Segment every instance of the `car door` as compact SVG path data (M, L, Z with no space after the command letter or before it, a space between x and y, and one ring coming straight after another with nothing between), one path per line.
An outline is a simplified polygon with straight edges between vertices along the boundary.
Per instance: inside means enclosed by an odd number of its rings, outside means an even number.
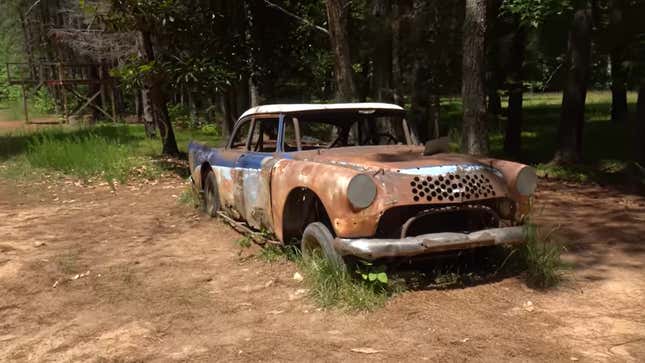
M257 229L264 229L273 230L272 225L270 185L271 171L277 159L277 154L281 130L281 118L277 115L260 115L253 118L247 150L237 160L235 167L241 190L236 197L236 204L240 206L241 212L248 224Z

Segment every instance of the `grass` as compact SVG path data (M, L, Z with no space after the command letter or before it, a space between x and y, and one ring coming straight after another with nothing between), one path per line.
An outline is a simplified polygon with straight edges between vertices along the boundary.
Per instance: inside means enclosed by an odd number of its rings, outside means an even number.
M390 296L403 290L397 285L383 282L375 279L371 280L367 278L370 274L362 264L351 265L348 271L336 268L331 262L321 256L316 255L305 258L296 247L284 247L268 244L263 246L257 257L267 263L273 263L290 262L295 263L301 273L310 296L319 307L327 309L338 309L350 311L370 311L383 306ZM247 247L240 245L240 249Z
M0 134L0 172L3 176L11 178L25 178L52 172L79 178L86 181L95 178L102 178L110 182L125 182L133 177L151 179L158 177L163 171L170 170L180 173L184 171L160 160L161 144L159 140L146 138L142 125L100 124L92 127L53 127L43 128L33 131L22 130L17 132ZM189 129L177 129L177 140L180 150L185 152L189 140L193 139L217 143L219 139L213 133Z
M553 241L551 237L553 232L545 233L531 223L526 224L526 235L527 241L520 249L520 259L522 266L526 272L526 277L528 285L538 288L548 288L556 286L562 279L565 271L571 267L561 259L561 254L566 250L563 244Z
M315 255L307 258L299 258L296 262L299 268L303 273L305 282L309 289L309 296L322 308L337 308L354 311L371 311L384 305L391 293L387 285L380 283L375 283L358 278L354 273L339 269L330 261L320 256Z

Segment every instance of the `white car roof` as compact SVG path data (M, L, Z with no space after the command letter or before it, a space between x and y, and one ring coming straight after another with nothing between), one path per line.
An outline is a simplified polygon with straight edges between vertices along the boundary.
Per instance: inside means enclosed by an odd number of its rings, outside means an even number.
M332 103L328 104L277 104L256 106L248 110L241 115L239 119L252 115L259 114L282 113L286 113L310 111L353 110L351 109L359 110L392 110L403 111L404 109L400 106L394 104L382 103Z

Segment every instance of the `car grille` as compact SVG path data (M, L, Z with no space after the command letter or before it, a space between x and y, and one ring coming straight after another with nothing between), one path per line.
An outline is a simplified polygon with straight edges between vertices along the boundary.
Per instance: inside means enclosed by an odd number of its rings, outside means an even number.
M431 202L435 201L444 202L460 202L464 200L471 200L495 197L496 193L489 177L480 173L469 173L465 174L448 174L432 176L415 176L410 183L414 202Z

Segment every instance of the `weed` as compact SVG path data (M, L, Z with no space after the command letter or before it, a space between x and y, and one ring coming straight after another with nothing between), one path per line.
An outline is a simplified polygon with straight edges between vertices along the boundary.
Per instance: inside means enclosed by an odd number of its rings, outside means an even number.
M552 240L551 236L553 231L544 235L535 224L527 223L525 229L527 243L523 244L520 250L520 257L526 271L528 284L540 288L547 288L555 286L562 280L564 271L571 266L561 260L561 254L566 250L563 245Z
M247 235L236 240L235 243L238 246L242 249L247 249L251 247L253 242L253 240L249 237Z
M178 203L183 205L187 205L195 207L199 205L199 201L198 197L190 185L186 189L181 192L178 198Z
M265 244L262 248L258 257L262 260L268 263L273 263L281 261L285 261L288 260L287 252L283 247L272 244Z
M296 262L304 274L305 282L309 286L310 295L318 305L324 308L336 307L349 310L371 310L383 306L391 294L386 285L381 283L372 283L358 278L350 272L338 268L326 258L315 255L307 258L299 258Z

